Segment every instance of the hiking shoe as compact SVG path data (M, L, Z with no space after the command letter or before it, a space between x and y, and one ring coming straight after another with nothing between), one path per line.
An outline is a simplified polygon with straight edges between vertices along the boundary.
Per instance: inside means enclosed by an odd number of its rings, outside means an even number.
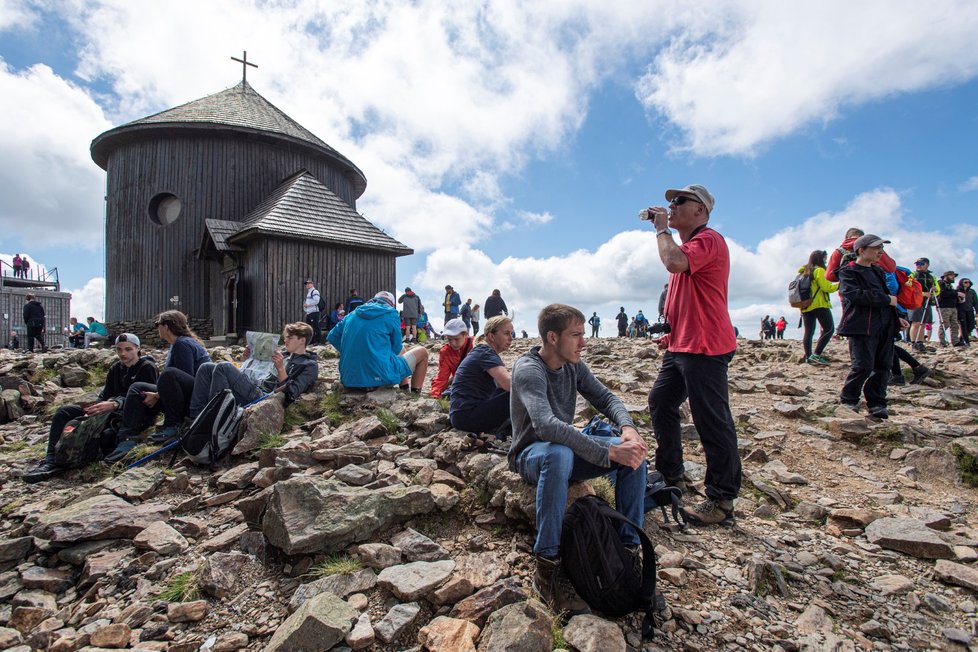
M878 406L869 408L869 412L870 416L880 419L888 419L889 414L887 408L884 406Z
M125 439L118 442L116 447L112 452L105 456L104 460L108 463L114 463L123 459L131 450L137 446L138 442L132 439Z
M735 522L733 506L733 501L728 500L718 501L708 498L694 506L692 510L682 509L690 525L697 526L704 526L717 524L723 526L733 526Z
M853 411L854 412L859 412L859 403L851 403L844 401L840 401L840 405Z
M814 354L814 358L815 357L824 365L829 365L831 364L831 360L823 355L819 354Z
M905 378L901 375L892 375L888 381L888 386L903 386L907 384Z
M917 368L913 369L913 375L910 381L910 384L918 384L933 375L934 369L921 364Z
M27 473L23 477L24 481L29 484L45 481L51 478L64 473L66 469L57 465L50 461L44 460L38 466Z
M541 598L555 614L564 614L568 618L572 616L591 614L591 609L579 596L563 570L560 558L549 559L541 556L535 556L536 562L536 569L533 580L533 588L539 594Z
M812 354L806 360L807 363L816 365L825 366L829 364L829 363L819 356Z
M968 344L962 341L956 342L953 346L957 348L961 348L968 347Z
M157 444L161 444L166 443L178 437L178 426L164 426L152 433L149 438L152 443Z
M911 347L913 351L921 352L925 352L926 350L924 344L921 342L914 342Z

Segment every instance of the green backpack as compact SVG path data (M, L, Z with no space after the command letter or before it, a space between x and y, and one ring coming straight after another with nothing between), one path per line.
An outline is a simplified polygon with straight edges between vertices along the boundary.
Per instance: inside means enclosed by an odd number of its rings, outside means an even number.
M67 423L55 448L55 464L61 467L71 469L81 468L100 459L115 447L116 431L115 427L120 417L119 413L114 411L87 417L79 417Z

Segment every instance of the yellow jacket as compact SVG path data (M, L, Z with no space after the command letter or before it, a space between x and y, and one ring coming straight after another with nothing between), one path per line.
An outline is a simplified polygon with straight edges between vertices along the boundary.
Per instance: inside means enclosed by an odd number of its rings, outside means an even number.
M809 306L800 312L806 313L818 308L827 308L831 309L832 306L829 294L838 291L838 283L833 283L825 279L826 269L819 267L815 267L812 273L812 282L811 286L813 295L813 301ZM798 268L798 273L803 273L805 270L805 266Z

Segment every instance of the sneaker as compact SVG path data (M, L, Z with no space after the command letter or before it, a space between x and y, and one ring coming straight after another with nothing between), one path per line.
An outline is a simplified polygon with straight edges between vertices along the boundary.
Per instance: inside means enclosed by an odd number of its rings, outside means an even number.
M888 419L889 414L887 408L884 406L878 406L869 408L869 415L876 418L881 419Z
M903 386L907 384L905 378L901 375L892 375L888 381L888 386Z
M913 351L920 352L926 352L925 345L921 342L915 342L911 347Z
M704 526L716 524L729 527L735 524L733 501L727 500L718 501L708 498L694 506L692 510L682 509L690 525L698 526Z
M533 580L533 588L539 594L541 598L555 614L563 614L568 618L572 616L590 614L591 609L578 594L562 569L560 558L549 559L545 557L536 556L536 569Z
M814 357L816 357L823 365L827 365L831 364L831 360L823 355L819 354L815 354Z
M828 364L819 356L812 354L806 360L807 363L817 365L824 366Z
M67 469L59 466L48 460L44 460L38 466L27 473L23 476L25 483L32 484L45 481L51 478L64 473Z
M152 443L157 444L161 444L166 443L178 437L178 430L177 426L164 426L152 433L149 438Z
M932 376L935 370L926 366L921 364L913 370L913 374L909 384L919 384L924 380Z
M956 343L955 342L954 347L959 348L963 348L968 346L968 344L962 341L960 341Z
M853 411L859 413L859 403L851 403L844 401L840 401L840 405Z
M123 459L131 450L137 446L138 442L132 439L123 439L117 443L116 447L112 452L105 456L104 460L108 463L114 463Z

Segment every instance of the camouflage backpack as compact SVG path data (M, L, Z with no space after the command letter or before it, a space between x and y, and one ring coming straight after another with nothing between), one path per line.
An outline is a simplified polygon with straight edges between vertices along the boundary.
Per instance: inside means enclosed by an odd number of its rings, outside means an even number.
M55 448L55 464L61 467L71 469L80 468L100 459L115 447L116 431L115 427L119 417L118 412L106 412L94 416L78 418L68 421Z

